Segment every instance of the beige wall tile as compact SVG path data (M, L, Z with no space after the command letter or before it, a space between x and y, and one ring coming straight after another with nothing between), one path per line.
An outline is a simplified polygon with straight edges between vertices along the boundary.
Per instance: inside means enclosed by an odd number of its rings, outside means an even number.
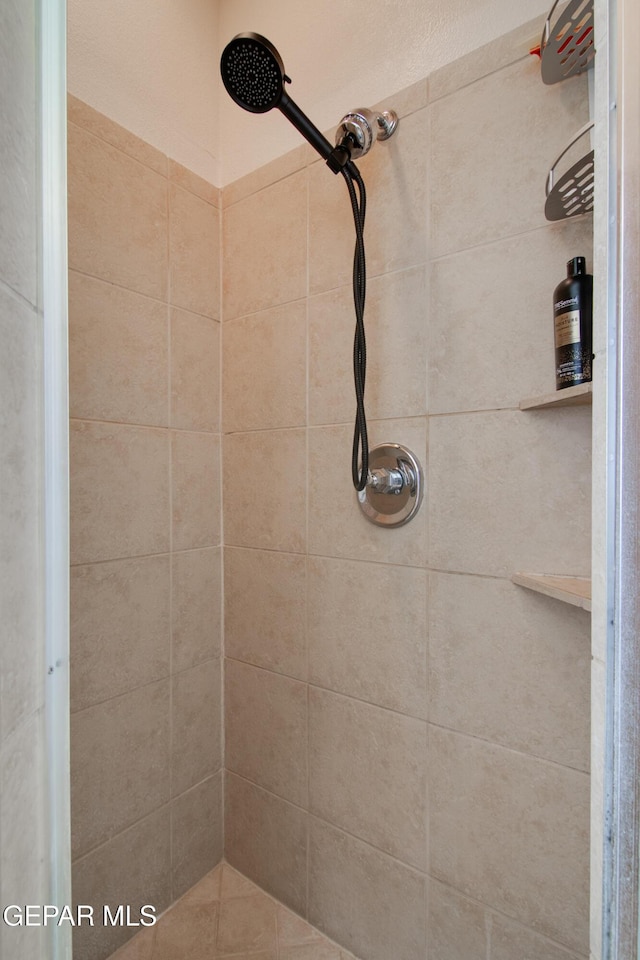
M221 190L187 168L168 157L168 175L170 180L179 186L198 197L219 208Z
M167 176L167 158L163 153L82 101L68 93L67 98L67 107L68 121L112 145L130 157L149 167L163 176Z
M161 556L121 560L71 567L71 710L76 711L116 696L169 675L170 651L170 571L169 556Z
M171 833L172 899L176 900L220 862L223 850L222 787L222 770L174 800L171 807L172 828Z
M306 915L307 866L307 813L227 771L225 775L225 856L230 863L283 903L302 915Z
M224 429L228 432L292 426L304 426L306 421L306 365L307 341L306 303L302 300L269 309L249 317L236 319L224 327L223 393L224 397Z
M181 310L171 309L171 426L186 430L219 431L220 423L220 326L218 322Z
M170 287L169 297L172 304L205 316L219 319L220 314L219 247L219 212L215 207L172 182L169 186L170 219L169 242Z
M149 684L134 691L73 714L71 721L71 759L72 852L74 857L79 857L153 811L169 799L169 680Z
M310 557L308 573L308 609L309 679L321 686L417 717L427 718L427 638L426 605L427 582L424 570L396 566Z
M488 923L486 919L486 909L479 904L461 896L458 892L430 878L428 884L428 960L486 960L488 953ZM520 956L516 950L515 956Z
M425 107L428 101L428 82L426 78L413 83L399 91L393 92L392 97L386 97L372 108L382 110L393 109L401 119Z
M0 279L31 304L36 305L38 272L37 254L38 234L38 199L40 195L37 166L39 118L36 65L38 54L37 27L37 8L34 3L26 4L11 0L3 5L0 44L0 89L6 92L2 103L2 157L3 187L0 197L0 222L3 228L0 237Z
M3 174L0 195L0 338L3 346L0 362L0 500L0 607L2 619L0 670L0 898L3 904L45 904L50 893L46 770L46 737L43 720L44 687L46 682L43 604L45 553L43 538L44 472L42 414L43 391L41 273L42 199L42 100L39 82L46 71L40 33L42 7L33 0L7 0L0 8L0 165ZM52 940L43 927L11 927L0 924L0 956L37 960L51 952Z
M540 596L502 580L432 573L430 579L429 667L429 717L434 723L582 770L589 770L589 737L590 625L588 613Z
M367 206L365 241L368 277L372 277L424 262L427 257L425 201L428 179L426 173L428 138L427 111L423 110L401 120L396 137L370 153L359 165L367 189ZM330 177L324 163L315 163L309 169L309 281L311 294L324 292L350 283L355 235L349 195L342 177Z
M491 919L491 947L490 954L491 960L511 960L515 955L521 960L579 960L588 954L576 954L565 949L556 943L542 937L501 915L493 915Z
M300 298L306 293L307 173L303 170L244 199L225 210L223 233L224 277L224 320L230 319Z
M70 270L69 281L69 340L70 412L72 417L163 426L168 425L168 340L167 307L160 302L100 280Z
M586 774L432 726L430 734L430 851L431 873L437 878L571 948L586 951L588 944L588 908L589 780Z
M307 805L307 687L300 682L228 659L225 663L225 756L227 768L284 798L300 805Z
M169 551L171 534L173 548L216 547L173 555L74 568L78 636L84 645L84 674L75 673L79 706L132 689L131 693L74 716L74 847L81 851L101 842L169 798L171 773L175 795L218 770L217 779L201 783L173 801L173 885L180 893L209 866L206 857L221 857L221 685L219 660L208 659L220 652L221 612L219 439L196 432L178 434L102 423L72 423L75 464L73 517L75 562ZM166 158L78 101L70 112L83 128L70 125L70 263L83 273L72 273L72 414L89 419L120 420L199 431L219 430L219 324L210 318L219 316L218 210L206 202L219 192L172 162L169 199ZM137 688L169 670L171 632L174 671L186 670L173 679L172 712L168 685ZM107 956L116 944L107 938L78 947L94 960ZM128 741L140 736L142 757ZM122 658L122 642L136 645ZM170 624L171 568L173 573L172 620ZM97 876L96 891L108 881ZM173 760L169 740L170 724L173 732ZM169 318L167 295L175 305ZM171 867L166 872L171 897Z
M226 209L235 203L277 182L286 178L307 166L316 154L307 143L303 143L289 152L225 186L222 192L223 205Z
M309 790L310 812L333 823L403 861L422 870L426 869L427 730L424 722L312 687L309 692Z
M69 264L71 268L152 297L165 299L167 288L167 183L165 178L74 124L69 124L68 140Z
M222 732L221 667L219 658L199 664L172 677L171 731L171 791L174 798L201 781L217 773L222 764Z
M225 539L227 544L300 553L306 549L306 437L303 429L290 429L228 435L224 439L223 469L224 473Z
M539 16L504 35L431 73L428 78L429 98L432 101L455 92L461 88L506 67L519 60L530 59L531 39L538 41L542 33L544 18Z
M225 652L227 656L300 679L306 679L306 562L303 556L274 552L225 547Z
M41 580L41 527L39 513L42 493L39 480L41 443L39 402L40 384L37 313L0 285L0 336L3 346L0 356L0 381L2 396L0 407L0 431L2 438L2 454L0 458L0 488L2 492L2 510L0 514L0 604L2 615L4 640L0 646L0 664L3 681L0 702L0 741L44 701L44 687L42 663L44 648L41 626L34 614L40 602Z
M373 150L359 165L367 187L367 206L365 238L368 276L390 273L425 261L428 257L426 207L427 201L429 138L428 111L423 109L402 118L395 137L382 145L380 150Z
M137 905L149 904L156 907L156 917L171 904L171 873L169 807L153 813L75 863L72 878L74 903L93 905L95 922L93 927L83 924L74 928L74 955L85 960L106 960L114 950L137 932L137 928L103 926L101 922L104 904L108 904L113 914L120 904L130 904L132 919L137 919Z
M49 903L49 882L47 857L48 843L46 824L47 787L46 780L44 716L42 711L27 718L0 743L0 839L2 854L2 871L0 875L0 895L2 906ZM0 953L2 957L38 960L46 955L45 930L41 927L11 927L3 922L0 926Z
M199 433L173 432L171 438L172 474L172 546L174 550L185 550L218 545L220 541L220 445L218 436Z
M172 670L177 672L207 660L220 656L221 649L222 611L221 578L221 551L219 547L172 554Z
M72 421L70 427L71 489L71 560L75 564L137 555L167 552L169 545L169 445L167 432L156 429L110 423Z
M314 162L308 169L309 187L309 294L313 295L349 285L351 281L355 239L355 230L348 189L342 176L331 176L324 162ZM370 235L369 222L366 223L365 244L367 256L367 273L369 277L374 276L369 259L368 240ZM370 179L362 171L367 187Z
M132 938L128 941L114 953L110 954L110 960L152 960L152 954L155 937L155 927L144 928L138 933L133 932Z
M427 325L426 273L424 268L414 268L389 276L373 278L368 285L365 318L367 349L366 408L369 418L381 418L418 416L426 413ZM309 374L309 415L311 423L352 422L355 414L355 398L353 382L353 339L355 322L352 290L349 285L313 298L309 302L310 369Z
M351 479L352 425L313 428L309 433L309 552L320 555L386 562L392 558L397 563L424 567L427 555L427 498L410 524L395 529L391 532L369 522L360 509ZM393 421L373 421L369 423L369 447L385 442L403 443L419 458L424 470L426 464L426 422L423 417L409 420Z
M579 129L589 118L585 76L573 78L560 85L549 87L540 82L539 66L531 56L461 89L431 105L430 170L430 194L431 250L434 257L519 233L544 225L544 186L550 166L566 146L572 132Z
M437 413L517 406L522 398L546 394L555 390L555 364L552 297L554 288L566 274L566 261L571 252L586 255L591 264L591 217L573 219L434 262L432 272L429 335L429 413ZM517 275L517 293L513 283Z
M592 946L602 944L603 920L601 908L601 884L594 879L604 876L605 833L609 819L605 816L605 798L607 794L604 783L606 772L607 700L607 669L606 664L594 657L592 661L591 678L591 831L590 858L591 879L590 942ZM600 950L597 949L595 960L600 960Z
M333 939L362 956L375 960L424 960L426 949L426 920L425 877L369 846L312 817L310 823L309 872L309 921Z
M521 570L588 576L590 563L590 409L572 408L544 416L548 411L536 412L502 411L430 418L430 490L429 494L431 565L438 569L502 576Z

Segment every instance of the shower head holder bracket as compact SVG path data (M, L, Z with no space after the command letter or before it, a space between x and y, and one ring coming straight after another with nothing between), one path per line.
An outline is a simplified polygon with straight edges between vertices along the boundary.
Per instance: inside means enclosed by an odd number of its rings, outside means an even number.
M389 139L395 131L399 122L397 114L391 110L379 112L365 108L359 108L348 113L342 118L336 131L335 139L336 147L344 147L349 151L350 159L355 160L367 154L375 142Z

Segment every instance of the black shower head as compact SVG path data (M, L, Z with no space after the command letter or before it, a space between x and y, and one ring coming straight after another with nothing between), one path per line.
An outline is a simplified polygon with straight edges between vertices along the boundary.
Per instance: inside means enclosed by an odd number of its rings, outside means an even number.
M284 72L283 63L276 49L267 39L256 33L244 33L236 36L225 48L222 54L220 67L223 82L228 93L238 105L253 113L261 113L266 112L279 105L284 91L284 82L288 80Z
M263 113L277 107L320 154L334 173L350 165L350 153L343 145L333 147L287 94L283 85L291 81L285 74L282 60L275 47L264 37L255 33L242 33L234 37L223 50L220 63L221 75L225 88L236 104L253 113Z

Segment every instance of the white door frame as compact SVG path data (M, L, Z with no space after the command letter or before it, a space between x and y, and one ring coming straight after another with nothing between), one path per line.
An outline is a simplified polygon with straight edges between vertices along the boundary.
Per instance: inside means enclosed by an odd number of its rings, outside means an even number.
M69 719L69 501L68 314L66 107L66 0L39 0L38 11L39 37L39 80L42 212L41 231L41 300L43 320L43 374L42 381L44 470L44 580L45 662L46 676L45 697L47 765L47 799L49 858L49 903L61 907L71 902ZM49 925L48 956L53 960L71 960L72 952L70 924Z

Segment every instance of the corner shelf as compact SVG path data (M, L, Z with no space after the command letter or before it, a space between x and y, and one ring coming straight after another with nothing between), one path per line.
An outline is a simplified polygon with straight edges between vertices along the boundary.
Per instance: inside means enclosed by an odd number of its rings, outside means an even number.
M512 582L531 590L578 607L586 611L591 612L591 578L534 574L526 573L514 573L511 578Z
M547 575L519 572L512 575L511 580L516 584L544 595L578 607L586 611L591 611L591 582L590 578L552 575ZM588 382L537 397L522 400L519 405L521 410L532 410L571 406L586 406L592 404L592 383Z
M592 386L591 382L570 387L541 396L521 400L519 406L520 410L541 409L565 406L592 405Z

